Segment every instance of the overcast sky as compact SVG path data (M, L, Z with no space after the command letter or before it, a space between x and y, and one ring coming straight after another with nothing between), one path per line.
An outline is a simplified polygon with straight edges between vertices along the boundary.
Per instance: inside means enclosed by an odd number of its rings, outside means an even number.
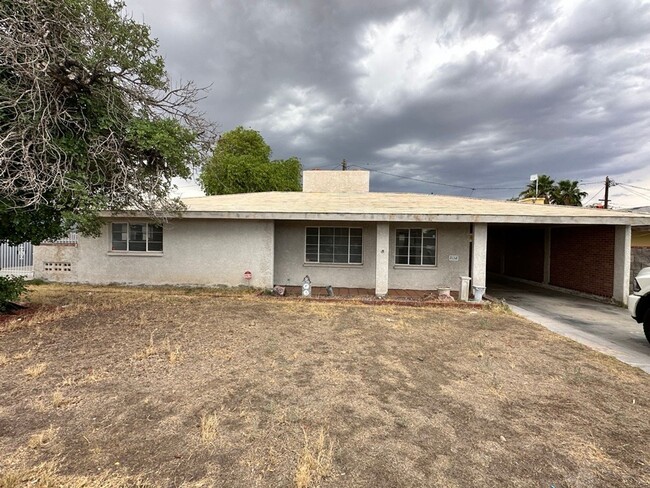
M258 130L272 147L274 158L298 157L306 168L332 168L344 158L351 164L372 170L371 185L373 191L408 191L508 199L528 183L531 173L548 174L557 179L580 179L593 204L601 197L605 175L628 186L614 186L611 193L615 207L650 205L650 3L636 0L539 1L509 0L486 2L482 0L414 1L408 0L338 1L126 0L132 16L150 25L171 76L213 86L202 107L223 132L240 125ZM465 187L458 188L397 178L383 173ZM193 193L186 183L180 183L185 194Z

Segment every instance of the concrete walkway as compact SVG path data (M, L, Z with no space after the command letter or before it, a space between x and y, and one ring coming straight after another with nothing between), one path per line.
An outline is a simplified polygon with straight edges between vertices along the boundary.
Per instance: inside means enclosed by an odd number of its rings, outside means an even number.
M553 331L590 347L650 373L650 345L644 336L642 328L630 315L627 309L580 297L519 283L494 283L490 282L487 291L490 296L505 300L514 312Z

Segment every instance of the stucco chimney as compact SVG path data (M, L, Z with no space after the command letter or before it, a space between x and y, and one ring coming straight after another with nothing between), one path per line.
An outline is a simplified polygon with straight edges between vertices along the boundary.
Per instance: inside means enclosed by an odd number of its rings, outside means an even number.
M303 192L317 192L352 193L362 193L369 192L369 172L362 170L332 171L307 170L303 172Z

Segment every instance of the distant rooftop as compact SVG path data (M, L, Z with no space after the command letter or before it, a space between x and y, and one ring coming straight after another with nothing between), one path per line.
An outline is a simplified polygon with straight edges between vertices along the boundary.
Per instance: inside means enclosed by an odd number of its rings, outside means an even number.
M626 210L636 213L649 213L650 215L650 206L640 206L642 207L638 207L627 209Z

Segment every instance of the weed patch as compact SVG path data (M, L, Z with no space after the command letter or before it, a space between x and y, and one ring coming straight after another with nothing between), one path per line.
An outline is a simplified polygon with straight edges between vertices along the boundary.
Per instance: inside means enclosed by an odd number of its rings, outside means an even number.
M32 435L28 441L27 446L32 449L37 449L46 447L51 444L54 440L56 436L56 430L51 426L47 429Z
M214 413L205 414L201 417L200 426L200 437L202 442L208 444L214 442L217 438L218 434L219 422L218 414Z
M47 364L45 363L38 363L25 368L24 372L27 376L32 378L36 378L40 376L45 372L47 368Z
M311 436L303 429L304 444L298 460L294 479L296 488L309 488L317 485L320 480L329 474L332 466L332 461L334 445L325 429L321 428L316 434Z

